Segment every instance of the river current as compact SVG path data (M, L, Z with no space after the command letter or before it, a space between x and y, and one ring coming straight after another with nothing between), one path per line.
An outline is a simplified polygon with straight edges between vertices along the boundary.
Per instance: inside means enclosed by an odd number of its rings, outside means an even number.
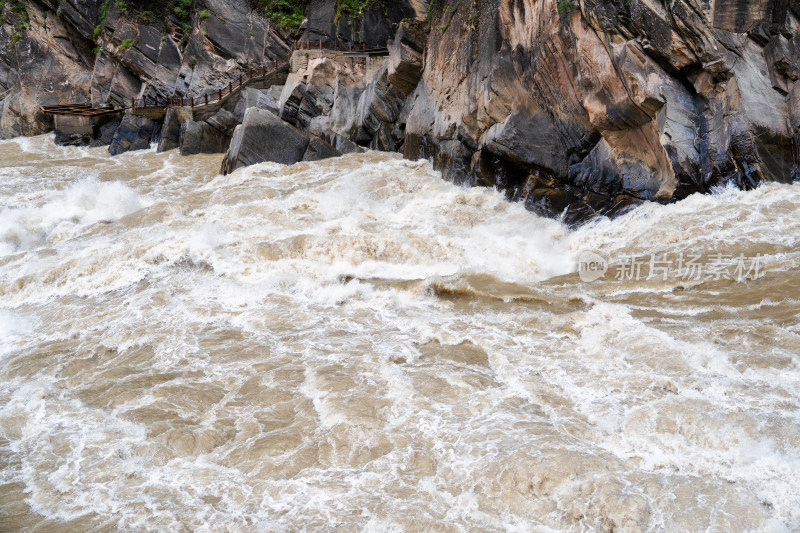
M0 142L0 531L377 531L798 531L800 521L800 185L769 184L749 193L727 188L670 205L647 205L613 221L603 220L575 230L535 215L490 189L466 189L447 183L426 163L375 152L289 167L267 163L219 176L220 156L181 156L152 150L110 157L106 150L55 146L52 135ZM611 261L603 278L586 282L577 265L585 253Z

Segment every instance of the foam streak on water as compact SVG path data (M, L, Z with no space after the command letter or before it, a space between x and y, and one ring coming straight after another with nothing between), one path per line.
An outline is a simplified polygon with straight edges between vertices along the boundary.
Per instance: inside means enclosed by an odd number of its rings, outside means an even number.
M117 531L586 531L790 531L800 529L800 278L800 187L775 184L748 193L727 189L669 206L654 205L574 231L535 216L490 190L460 188L444 182L429 165L375 152L291 167L266 164L218 177L219 156L182 157L146 151L110 158L103 149L59 148L46 136L0 144L0 530ZM613 280L582 283L575 272L577 256L589 248L611 257L690 253L763 256L764 276L756 281Z

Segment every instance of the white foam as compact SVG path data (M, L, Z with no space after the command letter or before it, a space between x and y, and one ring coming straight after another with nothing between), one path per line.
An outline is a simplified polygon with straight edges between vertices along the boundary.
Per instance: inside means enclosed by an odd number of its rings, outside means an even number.
M18 347L24 337L32 333L33 329L29 320L16 313L0 308L0 358Z
M202 161L148 152L148 172L131 172L139 156L127 154L107 164L130 178L124 184L73 177L86 169L63 163L64 189L51 191L36 180L24 194L12 187L17 206L2 215L17 228L0 271L0 339L14 346L13 364L0 366L0 429L20 463L2 472L3 479L24 484L27 501L40 516L58 519L96 516L120 529L279 530L329 523L360 530L433 529L447 521L464 530L681 529L680 513L690 514L692 526L713 529L731 512L751 529L794 529L800 524L795 414L800 376L792 358L793 324L759 319L758 313L790 312L797 296L774 294L737 306L700 286L673 295L671 285L579 284L569 275L556 283L540 281L573 271L578 251L595 246L611 255L750 242L784 248L769 265L777 275L791 272L797 239L797 187L771 185L750 193L728 190L669 206L648 205L615 221L599 222L576 231L535 216L490 189L464 189L444 182L429 165L375 152L298 166L258 165L207 181L193 171ZM739 346L721 341L734 326L746 340ZM716 310L737 311L737 322L705 316ZM773 333L785 343L771 352L762 338ZM697 497L673 498L677 486ZM119 224L87 226L132 215ZM760 363L742 367L743 355ZM774 330L747 335L767 324Z
M17 207L10 207L0 210L0 256L31 248L51 240L58 241L70 238L76 231L85 226L99 222L111 222L136 211L148 204L147 200L125 185L118 182L100 182L92 179L80 181L62 191L50 191L45 194L46 199L42 205Z

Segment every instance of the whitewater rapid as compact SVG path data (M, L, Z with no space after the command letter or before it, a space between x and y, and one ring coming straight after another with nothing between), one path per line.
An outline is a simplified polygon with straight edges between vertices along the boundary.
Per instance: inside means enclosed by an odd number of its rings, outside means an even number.
M46 136L0 143L0 530L131 531L797 531L800 525L800 186L770 184L746 193L729 188L667 206L647 205L614 221L602 220L576 230L534 215L490 189L466 189L444 182L428 163L375 152L289 167L264 163L220 177L220 157L134 152L111 158L104 149L60 147ZM629 258L676 257L680 254L758 258L759 273L751 279L615 278L614 271ZM612 262L604 279L585 283L577 273L579 257L590 249Z

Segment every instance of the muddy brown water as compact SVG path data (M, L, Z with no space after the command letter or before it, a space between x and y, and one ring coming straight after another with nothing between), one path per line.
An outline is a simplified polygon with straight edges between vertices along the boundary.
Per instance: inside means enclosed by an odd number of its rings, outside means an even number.
M290 167L266 164L218 177L221 156L183 157L146 151L110 158L105 150L57 147L47 136L0 142L0 530L5 531L652 531L798 531L800 524L800 187L774 184L749 192L726 189L668 206L647 206L614 221L605 221L573 231L527 212L489 189L463 189L443 181L430 165L376 152ZM626 276L624 264L676 260L698 254L705 275ZM581 252L595 250L612 263L603 279L585 283L577 271ZM710 274L718 258L740 258L757 271L745 280Z

